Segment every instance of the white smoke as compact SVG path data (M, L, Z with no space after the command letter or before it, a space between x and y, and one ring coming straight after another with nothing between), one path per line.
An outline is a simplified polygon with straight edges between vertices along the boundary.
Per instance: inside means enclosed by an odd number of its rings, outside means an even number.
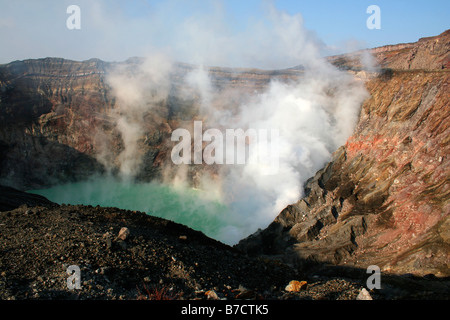
M351 135L358 118L360 106L367 95L363 85L344 72L338 70L321 58L322 43L315 37L314 33L304 28L302 15L291 16L270 6L267 11L267 23L258 22L236 35L225 30L221 15L186 22L178 35L170 35L180 40L173 49L181 51L189 61L200 65L241 66L254 66L278 68L302 65L305 69L298 81L283 82L274 80L264 92L243 96L241 89L222 91L215 87L209 76L207 67L196 68L185 77L186 87L200 97L200 112L210 128L274 129L279 131L279 166L277 174L266 174L264 166L246 165L222 165L218 177L209 177L206 170L200 187L207 193L212 194L230 207L226 217L221 217L226 223L214 238L232 244L260 228L266 227L284 207L298 200L303 194L303 184L330 159L331 154ZM125 65L111 74L108 80L117 99L117 107L115 111L116 127L123 139L124 149L119 158L121 172L125 175L133 175L141 163L138 142L142 137L146 123L141 114L152 110L167 99L170 86L170 73L174 66L165 55L147 57L137 70L128 70ZM183 185L187 167L181 166L173 183L177 185Z
M292 83L272 82L267 91L254 97L251 102L240 106L238 114L231 117L226 113L217 110L216 119L208 118L208 125L215 122L229 128L259 128L279 130L278 158L279 168L277 174L266 174L264 166L247 165L243 166L229 165L223 169L221 178L224 201L231 207L229 220L235 222L235 226L230 225L223 229L219 237L233 243L257 229L267 226L283 208L303 197L303 183L312 176L329 161L332 153L350 136L358 118L360 105L367 96L365 89L348 74L336 70L330 66L323 66L318 74L315 69L309 71L297 82Z
M291 15L285 12L277 10L273 5L267 3L264 7L265 15L264 19L250 23L247 28L236 31L229 30L229 18L219 6L207 15L198 15L180 23L175 33L170 35L172 39L172 45L177 57L181 57L196 65L207 65L211 66L274 69L293 67L301 63L306 63L311 66L318 62L316 58L327 48L316 36L314 32L305 29L302 14Z
M155 54L145 58L143 62L138 64L138 70L136 63L125 63L117 66L107 77L107 82L111 87L116 99L115 107L110 116L115 122L115 127L121 135L123 146L123 150L118 158L120 174L124 177L129 178L137 173L141 164L142 156L140 152L139 140L142 139L145 132L144 128L148 125L144 116L148 112L155 111L162 104L166 103L169 94L170 86L170 73L173 66L171 60L166 56L159 54ZM105 157L105 147L103 147L99 158L101 162ZM103 162L107 166L112 164Z

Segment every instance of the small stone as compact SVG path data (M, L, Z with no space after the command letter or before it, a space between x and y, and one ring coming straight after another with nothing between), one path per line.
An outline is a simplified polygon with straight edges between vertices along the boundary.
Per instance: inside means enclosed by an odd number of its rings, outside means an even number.
M179 238L181 240L187 240L187 236L183 235L180 235Z
M219 300L219 298L214 290L209 290L204 294L206 295L208 300Z
M292 292L298 292L302 290L306 290L307 286L307 282L305 281L301 281L293 280L289 282L289 284L285 287L285 291Z
M126 227L122 227L119 232L118 237L118 239L125 241L130 234L130 232L128 228Z
M373 300L369 292L364 288L362 288L356 299L357 300Z

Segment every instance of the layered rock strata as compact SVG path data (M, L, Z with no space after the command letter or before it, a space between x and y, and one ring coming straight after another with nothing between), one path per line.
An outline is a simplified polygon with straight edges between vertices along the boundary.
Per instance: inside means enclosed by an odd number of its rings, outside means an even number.
M303 265L314 262L327 263L365 268L374 264L380 266L384 272L426 274L430 273L441 276L450 276L450 248L450 196L449 126L450 104L449 87L450 75L448 71L449 51L449 31L438 37L422 39L416 44L375 49L375 57L381 60L382 65L397 69L385 69L379 76L365 82L371 97L364 102L356 129L345 145L337 150L328 164L305 184L306 197L285 208L267 228L241 241L237 247L246 252L280 257L297 265ZM403 56L412 52L421 57L402 65ZM393 60L385 62L386 57Z

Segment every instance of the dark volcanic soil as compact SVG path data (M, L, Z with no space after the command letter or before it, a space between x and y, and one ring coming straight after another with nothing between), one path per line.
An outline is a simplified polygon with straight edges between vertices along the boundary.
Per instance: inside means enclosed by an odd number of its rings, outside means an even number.
M48 207L32 207L22 206L14 210L0 213L1 231L0 299L40 299L136 299L143 295L147 297L155 291L166 291L167 297L180 299L207 298L206 292L213 289L220 298L234 298L247 287L249 297L275 298L286 293L282 290L296 275L288 266L275 262L248 258L229 247L206 237L202 234L175 223L141 213L109 208L64 205ZM79 265L81 272L81 289L72 291L67 289L68 265ZM355 298L360 287L349 283L341 283L342 293L336 296ZM130 234L124 242L116 237L123 226L130 230Z
M312 272L300 272L283 263L261 257L249 257L228 246L207 237L201 233L164 219L149 216L144 213L111 208L47 204L31 207L26 204L12 210L0 212L0 299L206 299L210 298L227 299L355 299L365 284L366 275L364 271L355 271L348 277L349 272L333 271L323 266ZM448 294L445 281L432 279L413 280L399 277L396 284L385 286L385 290L371 292L373 299L396 298L447 298ZM68 274L67 269L72 264L80 267L81 289L69 290L67 284ZM307 289L294 293L286 292L285 287L292 280L308 281ZM124 241L117 237L122 227L127 227L130 233Z

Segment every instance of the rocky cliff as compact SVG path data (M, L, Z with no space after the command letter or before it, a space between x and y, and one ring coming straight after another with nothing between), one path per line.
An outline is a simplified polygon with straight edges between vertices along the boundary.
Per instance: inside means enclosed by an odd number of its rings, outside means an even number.
M122 63L108 63L96 59L80 62L54 58L32 60L16 61L0 66L0 183L24 190L45 187L58 183L79 180L107 170L114 172L118 171L119 156L125 148L125 142L117 126L118 101L105 76L120 67L135 75L144 59L132 58ZM170 132L179 125L180 121L192 121L198 114L200 99L197 94L186 95L186 76L197 67L177 62L170 73L168 96L160 103L140 113L142 132L138 143L143 161L135 175L137 179L147 181L161 177L161 166L165 163L170 165ZM251 92L264 89L272 79L288 80L301 74L299 70L270 71L251 69L209 68L208 73L215 88L224 92L231 88ZM233 99L228 97L230 105Z
M339 264L365 268L371 264L377 264L386 272L449 275L449 127L449 43L450 31L438 36L422 39L416 43L382 47L371 51L381 67L379 74L367 73L363 63L364 52L328 58L331 63L356 75L365 82L371 97L364 102L357 127L345 145L335 152L332 161L305 184L306 197L284 209L269 227L241 241L236 247L245 252L279 257L299 266L317 262ZM96 59L78 62L55 58L13 62L0 67L0 183L24 190L85 178L99 172L118 170L118 158L126 146L112 116L118 103L104 75L121 64L132 70L140 62L137 58L121 63L108 63ZM199 105L198 96L188 98L182 95L185 76L195 67L180 63L172 70L168 97L158 107L139 115L145 120L141 138L138 142L143 163L136 175L141 181L161 177L161 169L170 156L170 132L182 121L195 119ZM274 71L240 69L208 68L213 84L225 92L227 88L255 91L264 89L273 78L288 80L302 75L302 68ZM101 140L108 137L109 152L103 158L104 146Z
M284 209L269 227L241 241L237 246L243 251L281 257L294 264L305 265L319 262L365 268L373 264L380 266L383 272L425 274L430 273L441 276L449 276L450 232L450 196L449 126L450 104L449 88L450 34L449 30L437 37L422 39L414 44L387 47L374 49L374 55L385 69L376 77L365 82L371 97L364 102L357 127L347 143L334 153L332 161L305 184L306 197ZM336 64L351 66L354 70L359 67L350 61L356 56L332 58Z
M37 60L17 61L0 67L0 117L1 179L2 183L24 189L46 186L62 181L70 181L88 176L94 172L102 170L102 166L92 157L92 130L101 123L99 112L110 104L102 78L106 64L98 60L92 60L84 62L76 62L53 58Z
M450 67L450 29L437 36L422 38L414 43L407 43L392 45L388 45L380 47L348 54L330 57L327 59L332 63L342 68L357 70L363 68L363 59L367 63L372 55L375 59L374 64L382 68L386 68L402 70L448 70ZM370 56L365 55L369 52Z

